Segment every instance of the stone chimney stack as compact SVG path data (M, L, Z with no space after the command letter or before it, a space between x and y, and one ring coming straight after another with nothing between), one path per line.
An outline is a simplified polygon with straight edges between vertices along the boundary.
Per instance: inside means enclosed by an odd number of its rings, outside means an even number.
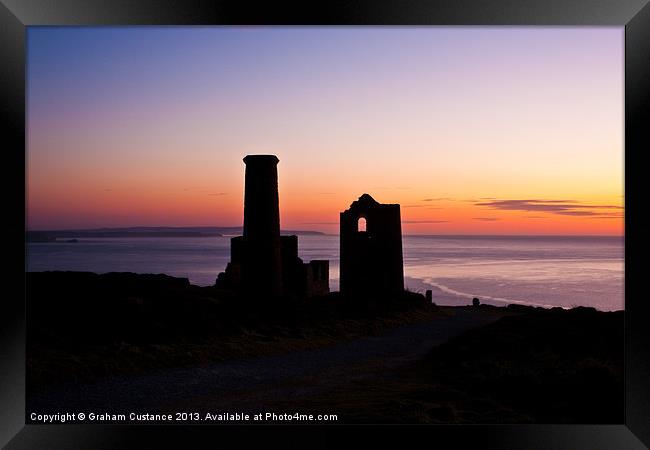
M245 288L251 293L263 295L278 296L282 295L282 276L279 207L277 165L280 160L274 155L247 155L243 160L246 165L245 176L244 214L243 239L248 250L242 270L242 276Z

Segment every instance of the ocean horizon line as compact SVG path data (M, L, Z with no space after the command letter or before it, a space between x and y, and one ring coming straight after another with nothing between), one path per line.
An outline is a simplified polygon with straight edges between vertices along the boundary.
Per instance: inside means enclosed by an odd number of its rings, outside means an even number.
M197 226L158 225L160 226L129 226L107 227L77 228L68 228L46 229L42 228L26 229L25 232L30 233L86 232L109 231L134 231L149 230L153 231L174 230L178 231L185 230L222 230L235 231L244 228L240 225L232 226L207 225ZM460 238L526 238L556 237L573 238L625 238L625 234L524 234L502 233L486 233L482 234L472 233L402 233L402 237L432 237L451 238L455 237ZM339 233L330 233L320 230L285 229L281 233L299 232L304 233L312 233L327 236L339 236Z

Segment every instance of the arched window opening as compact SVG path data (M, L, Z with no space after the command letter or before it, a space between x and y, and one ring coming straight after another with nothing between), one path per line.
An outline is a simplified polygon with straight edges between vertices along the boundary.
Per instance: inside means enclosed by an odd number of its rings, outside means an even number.
M364 217L360 217L358 220L357 227L357 231L360 232L365 232L367 231L366 226L367 228L367 222L365 218Z

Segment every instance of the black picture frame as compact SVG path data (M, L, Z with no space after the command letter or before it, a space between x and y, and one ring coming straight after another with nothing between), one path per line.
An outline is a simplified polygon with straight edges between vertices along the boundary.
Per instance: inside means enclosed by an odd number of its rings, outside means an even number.
M402 0L398 1L360 0L288 3L276 2L177 0L0 0L0 89L2 93L1 120L3 131L3 183L8 213L3 218L5 268L0 335L0 443L9 449L30 448L192 448L200 441L206 446L219 446L226 434L241 446L263 435L267 446L276 441L279 445L296 446L300 441L287 438L287 432L301 431L308 443L331 443L338 431L360 430L367 444L374 442L398 445L430 445L436 447L498 448L627 449L646 448L650 443L650 356L648 301L644 297L645 256L648 248L643 235L650 232L650 223L645 208L644 152L650 149L650 128L647 116L650 109L650 7L647 0ZM42 25L203 25L209 24L274 25L577 25L625 27L625 419L621 425L518 425L352 426L332 427L305 425L297 427L241 426L25 425L25 246L25 69L26 27Z

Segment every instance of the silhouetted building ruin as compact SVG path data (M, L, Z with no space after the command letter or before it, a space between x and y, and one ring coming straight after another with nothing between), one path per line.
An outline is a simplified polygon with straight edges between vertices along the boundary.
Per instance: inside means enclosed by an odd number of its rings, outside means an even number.
M273 297L288 296L308 297L327 294L329 290L329 260L315 260L305 264L298 256L298 236L280 236L277 165L279 161L275 155L248 155L243 160L246 165L245 179L243 236L231 238L231 260L224 273L218 275L216 286L230 288L249 296Z
M340 213L340 290L344 295L357 296L373 295L382 296L402 293L404 289L400 204L380 204L367 194L363 194L358 200L353 202L348 210Z

